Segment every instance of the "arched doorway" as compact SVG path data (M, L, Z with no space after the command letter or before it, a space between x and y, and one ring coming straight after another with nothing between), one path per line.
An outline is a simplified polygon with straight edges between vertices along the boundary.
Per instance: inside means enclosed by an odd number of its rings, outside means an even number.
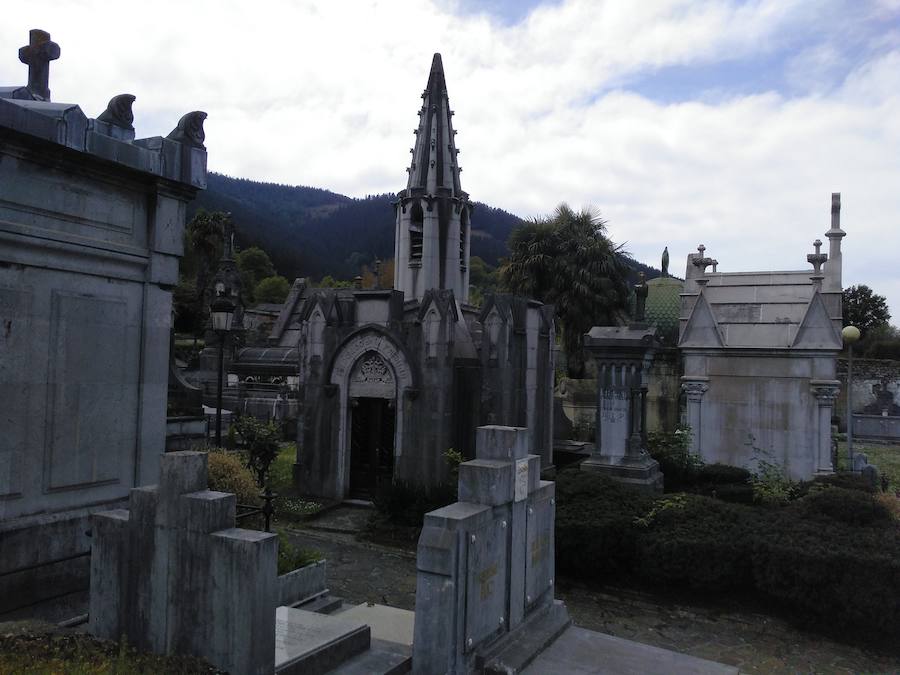
M335 355L329 379L337 388L339 398L337 463L338 467L338 494L348 497L371 499L380 484L392 480L397 458L403 453L407 395L415 386L413 371L401 347L382 327L368 326L349 337Z
M372 499L380 487L391 482L393 477L396 423L396 385L394 375L388 365L377 352L366 352L355 364L349 378L350 456L348 497L362 499Z

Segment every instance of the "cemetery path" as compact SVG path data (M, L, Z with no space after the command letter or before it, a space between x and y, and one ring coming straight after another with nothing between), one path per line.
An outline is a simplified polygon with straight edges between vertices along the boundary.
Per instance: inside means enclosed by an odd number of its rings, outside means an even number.
M605 587L599 590L559 578L556 596L565 601L575 624L588 629L736 666L744 673L790 673L803 672L826 673L900 673L900 656L880 655L869 650L836 642L815 634L798 630L779 618L742 609L688 605L632 590ZM294 545L320 550L328 559L327 582L332 593L351 603L373 602L413 610L415 602L415 556L412 551L359 540L350 528L340 531L323 531L305 527L286 531Z

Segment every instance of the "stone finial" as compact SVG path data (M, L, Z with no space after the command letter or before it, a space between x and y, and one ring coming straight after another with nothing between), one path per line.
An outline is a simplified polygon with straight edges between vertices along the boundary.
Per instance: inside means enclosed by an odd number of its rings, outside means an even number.
M810 277L817 288L821 286L821 282L824 277L821 270L822 266L828 259L828 255L821 252L822 241L820 239L816 239L813 244L816 252L807 255L807 261L814 266L814 273Z
M49 33L39 29L32 29L29 34L29 44L19 49L19 60L29 67L27 90L36 100L50 101L49 76L49 62L58 59L60 55L60 48L58 44L51 41Z
M120 94L111 99L105 111L98 117L98 121L104 122L123 129L134 130L133 123L134 117L132 109L132 105L136 98L133 94Z
M704 256L706 248L702 243L697 247L698 255L694 257L692 261L693 265L700 269L701 274L705 274L708 266L718 263L712 259Z
M668 250L666 245L663 252L661 262L661 277L665 278L669 276L668 266L669 264L669 255Z
M194 111L184 115L179 121L176 127L166 138L193 147L204 150L205 133L203 127L203 123L207 117L207 113L200 111Z
M382 263L381 259L376 257L374 264L374 273L375 277L374 286L375 289L381 289L381 283Z

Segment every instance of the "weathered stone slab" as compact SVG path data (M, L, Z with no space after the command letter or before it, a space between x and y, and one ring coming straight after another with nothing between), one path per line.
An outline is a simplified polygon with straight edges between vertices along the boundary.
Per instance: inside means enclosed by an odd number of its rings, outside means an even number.
M415 614L411 611L384 605L363 603L340 613L340 618L359 621L370 626L372 640L381 640L411 647L413 640L413 635Z
M364 651L370 645L370 628L364 622L340 616L325 615L287 607L278 607L275 616L275 671L287 675L295 675L327 672L351 657Z
M508 524L506 520L496 520L488 525L468 534L467 555L465 645L467 651L494 635L498 635L505 629L508 618L507 605L508 561Z

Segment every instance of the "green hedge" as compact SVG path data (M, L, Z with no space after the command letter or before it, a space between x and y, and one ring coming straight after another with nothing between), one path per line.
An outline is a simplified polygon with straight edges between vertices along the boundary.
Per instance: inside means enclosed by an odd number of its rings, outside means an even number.
M557 478L558 501L556 531L557 567L562 574L589 579L633 580L663 586L675 585L707 592L735 591L762 594L788 609L792 616L835 628L840 627L884 635L900 626L900 523L868 492L827 485L807 486L806 495L785 506L770 508L729 503L696 493L654 496L636 491L601 476L577 471L562 471Z

